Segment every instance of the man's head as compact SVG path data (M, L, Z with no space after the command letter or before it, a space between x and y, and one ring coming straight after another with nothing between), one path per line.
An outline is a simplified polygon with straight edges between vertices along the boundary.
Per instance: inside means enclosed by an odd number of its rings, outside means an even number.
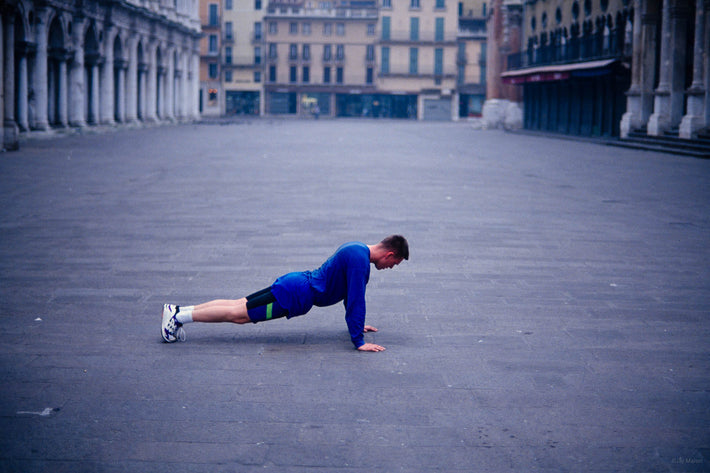
M378 270L391 268L398 264L403 260L408 260L409 254L408 242L402 235L391 235L382 240L380 243L371 247L371 262L374 263Z

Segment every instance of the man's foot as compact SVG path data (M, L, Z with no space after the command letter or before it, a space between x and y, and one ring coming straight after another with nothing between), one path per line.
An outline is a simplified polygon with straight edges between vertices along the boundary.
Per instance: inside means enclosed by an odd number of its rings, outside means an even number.
M179 307L172 304L165 304L163 309L161 333L163 340L168 343L173 343L177 341L184 341L186 337L182 324L178 322L176 316L179 311Z

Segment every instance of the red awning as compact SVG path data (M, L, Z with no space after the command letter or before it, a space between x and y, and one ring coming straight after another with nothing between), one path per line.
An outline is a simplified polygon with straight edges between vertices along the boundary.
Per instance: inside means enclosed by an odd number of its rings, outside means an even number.
M572 73L576 71L580 71L606 68L616 61L616 58L578 63L551 65L534 67L504 72L500 75L504 84L520 84L530 82L557 81L569 78Z

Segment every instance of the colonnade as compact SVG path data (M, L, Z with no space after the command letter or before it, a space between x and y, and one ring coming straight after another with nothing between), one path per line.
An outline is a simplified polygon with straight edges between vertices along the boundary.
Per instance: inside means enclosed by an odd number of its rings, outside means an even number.
M40 6L31 1L19 0L0 9L1 68L3 80L1 90L2 142L7 150L17 147L19 133L31 130L126 123L190 120L199 118L199 31L121 3L112 6L96 0L85 2L82 11L75 11L74 2L69 1L62 7Z
M681 138L694 138L697 132L710 126L710 61L709 57L710 39L710 0L636 0L633 36L633 50L631 76L631 86L627 94L627 111L621 120L621 136L627 136L631 131L646 128L648 135L657 136L676 129Z

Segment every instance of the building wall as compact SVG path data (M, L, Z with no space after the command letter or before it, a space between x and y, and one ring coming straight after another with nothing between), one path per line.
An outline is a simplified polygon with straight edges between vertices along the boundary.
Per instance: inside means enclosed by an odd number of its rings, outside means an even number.
M222 78L221 51L223 42L222 33L223 14L222 10L223 0L199 0L199 11L203 34L200 40L200 111L203 116L219 116L224 114L225 104L225 99L222 84ZM210 9L216 12L216 16L210 18Z
M198 53L199 24L197 6L192 0L181 0L171 3L148 0L138 3L131 1L111 3L87 0L79 5L72 1L58 1L48 4L31 0L7 0L2 11L3 35L2 47L3 81L2 108L4 112L3 142L7 149L17 148L19 133L33 130L127 123L197 119L198 76L199 72Z

